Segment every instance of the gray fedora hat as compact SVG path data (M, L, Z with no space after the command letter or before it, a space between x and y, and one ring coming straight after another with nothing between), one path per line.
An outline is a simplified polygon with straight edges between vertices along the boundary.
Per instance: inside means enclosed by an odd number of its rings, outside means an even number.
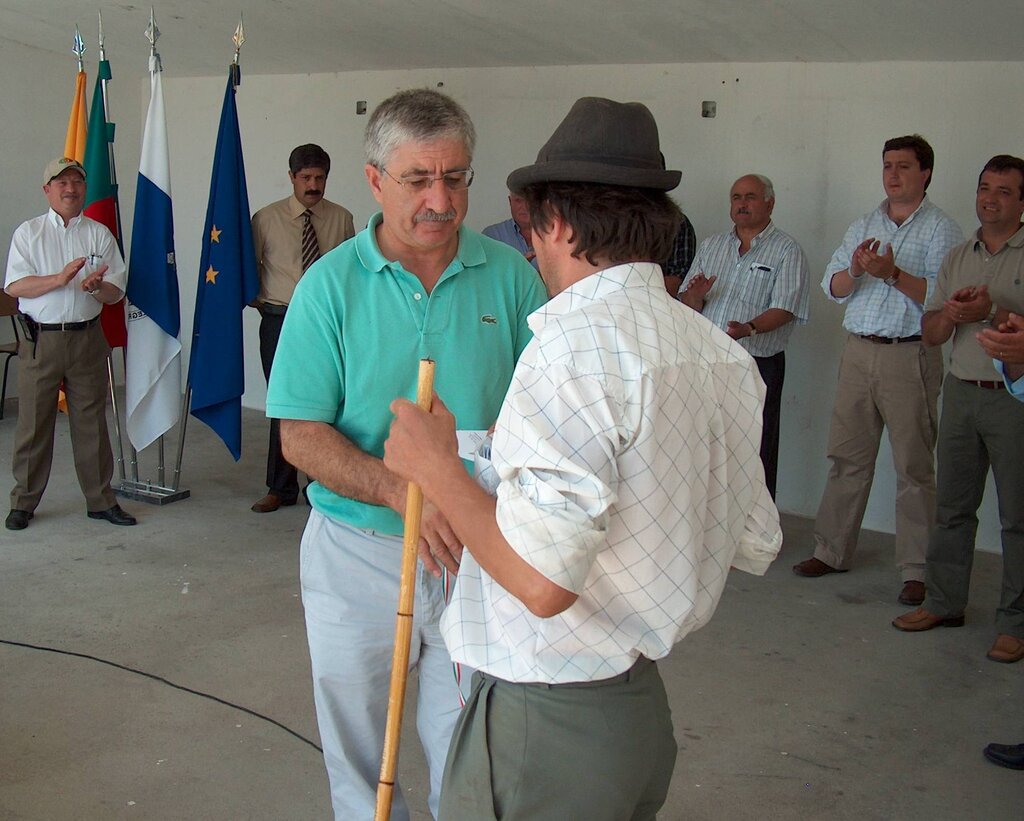
M535 182L581 182L654 189L665 191L674 189L680 183L681 171L667 171L660 151L657 124L647 107L638 102L622 103L603 98L585 97L576 101L570 111L540 151L534 164L513 171L506 180L510 191L518 191Z

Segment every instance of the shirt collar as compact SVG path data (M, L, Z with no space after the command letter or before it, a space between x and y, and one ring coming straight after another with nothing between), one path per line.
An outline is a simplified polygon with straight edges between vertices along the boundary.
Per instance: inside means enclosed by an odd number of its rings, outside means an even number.
M1024 223L1018 231L1007 240L1003 247L1008 246L1017 248L1024 247ZM985 248L981 235L979 226L972 235L972 250L977 251L981 248Z
M288 211L290 218L295 219L301 217L307 209L305 205L297 199L293 193L288 199ZM308 209L315 215L320 217L320 212L325 201L323 198L314 205Z
M920 212L928 210L932 207L926 193L919 205L898 227L902 227L911 223ZM879 210L883 218L894 224L895 224L888 212L888 200L886 199L880 203Z
M61 229L65 229L63 217L51 208L47 211L47 219ZM69 220L67 228L71 228L81 221L84 213L81 213Z
M759 234L755 236L751 242L751 247L758 245L776 231L773 221L769 221L768 225ZM731 232L733 238L738 242L740 241L734 225L734 227Z
M383 212L378 212L371 216L365 229L356 236L356 249L360 262L367 271L380 272L392 264L382 253L376 240L376 230L383 220ZM446 273L480 265L486 263L486 255L478 234L470 230L464 224L459 227L459 243L455 256L446 269Z
M613 293L628 288L657 288L664 290L661 268L656 262L632 262L614 266L587 276L552 298L528 317L528 325L535 335L550 321L602 300Z

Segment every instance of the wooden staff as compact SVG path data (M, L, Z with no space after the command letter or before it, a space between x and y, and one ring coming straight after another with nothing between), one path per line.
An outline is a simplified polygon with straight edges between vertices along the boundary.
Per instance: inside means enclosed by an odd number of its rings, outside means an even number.
M381 768L376 798L374 821L388 821L391 812L408 670L414 606L416 564L422 512L422 490L416 483L408 484L404 529L400 585L385 737ZM428 412L431 408L435 362L428 359L421 359L419 366L416 405Z

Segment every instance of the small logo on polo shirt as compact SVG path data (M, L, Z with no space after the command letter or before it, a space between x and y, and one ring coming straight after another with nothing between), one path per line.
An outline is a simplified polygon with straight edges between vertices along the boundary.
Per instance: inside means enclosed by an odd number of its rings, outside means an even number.
M496 317L490 314L485 314L481 316L480 321L485 324L496 325L499 323Z

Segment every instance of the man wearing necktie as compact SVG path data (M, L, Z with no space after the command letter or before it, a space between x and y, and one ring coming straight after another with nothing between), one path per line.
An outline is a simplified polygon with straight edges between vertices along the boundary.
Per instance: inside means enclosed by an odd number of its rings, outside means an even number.
M262 208L252 217L252 230L261 286L256 306L261 312L260 351L264 374L268 381L285 315L296 284L308 268L323 255L354 235L353 216L347 209L323 198L331 163L329 156L319 145L307 144L296 147L290 154L288 175L293 188L292 195ZM297 471L284 457L281 450L279 420L272 418L267 467L267 494L251 507L257 513L274 512L281 506L295 505L299 491Z

